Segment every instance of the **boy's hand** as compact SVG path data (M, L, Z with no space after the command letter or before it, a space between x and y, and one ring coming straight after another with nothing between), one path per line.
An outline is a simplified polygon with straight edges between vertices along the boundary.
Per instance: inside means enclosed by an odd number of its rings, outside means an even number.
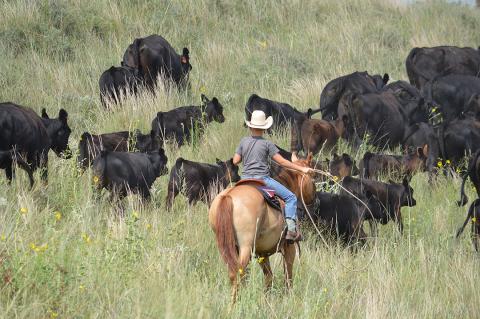
M312 174L314 172L312 168L306 167L302 167L302 172L306 174Z

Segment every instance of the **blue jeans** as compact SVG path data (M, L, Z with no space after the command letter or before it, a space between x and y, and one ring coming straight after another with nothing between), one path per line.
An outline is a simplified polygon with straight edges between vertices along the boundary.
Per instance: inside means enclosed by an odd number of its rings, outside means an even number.
M262 180L266 183L266 187L274 190L277 195L285 201L285 217L290 219L297 220L297 199L294 193L293 193L287 188L279 182L268 176L242 176L242 179L258 179Z

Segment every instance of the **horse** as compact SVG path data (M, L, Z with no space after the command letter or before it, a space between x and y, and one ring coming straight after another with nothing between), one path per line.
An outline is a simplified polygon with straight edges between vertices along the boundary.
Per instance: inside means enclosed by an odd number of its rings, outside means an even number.
M245 270L249 263L253 253L257 256L264 275L266 291L272 286L273 275L269 260L270 256L278 252L282 253L284 261L285 282L288 289L292 287L292 272L296 251L293 243L288 242L284 239L285 227L285 219L282 212L269 206L261 193L256 187L262 185L263 181L251 180L242 180L235 185L223 191L215 197L209 210L209 223L215 234L219 252L227 266L232 289L231 295L232 303L235 303L238 291L238 273L242 281L246 274ZM308 206L313 204L315 199L315 185L311 176L296 171L284 169L274 178L293 192L301 202ZM294 161L298 166L310 167L312 160L312 153L307 158Z

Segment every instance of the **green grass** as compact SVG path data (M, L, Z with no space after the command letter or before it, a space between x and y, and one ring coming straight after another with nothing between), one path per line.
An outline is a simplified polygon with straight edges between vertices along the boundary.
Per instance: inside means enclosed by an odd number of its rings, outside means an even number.
M62 160L51 155L49 186L38 183L29 191L27 176L21 170L11 187L0 177L0 312L4 318L133 318L208 318L212 317L267 318L475 318L480 314L479 256L473 252L467 230L461 240L454 240L455 229L464 221L465 209L456 207L460 179L440 177L433 185L423 173L412 179L418 206L404 209L405 233L401 238L392 224L381 228L380 237L355 255L333 243L327 248L311 231L302 246L302 256L294 265L294 288L289 294L284 291L280 258L274 257L274 286L271 293L264 295L261 269L253 263L248 281L241 291L238 304L228 313L230 289L225 266L220 259L207 219L208 209L203 203L189 209L184 198L178 197L171 213L166 212L164 202L168 177L160 177L153 186L153 202L142 206L135 195L126 200L126 218L118 218L105 193L99 199L93 190L91 172L78 175L74 159ZM225 108L226 123L209 125L202 141L194 146L166 150L171 166L178 156L198 161L209 162L231 156L240 138L247 133L242 124L244 104L251 93L290 103L301 110L318 105L321 89L332 78L358 70L380 73L388 72L393 80L406 78L404 61L412 46L456 45L477 47L480 43L480 11L436 1L408 6L375 0L267 1L182 0L178 1L37 1L3 1L0 5L0 101L10 101L54 114L62 107L68 110L72 134L70 143L74 150L83 131L97 133L138 128L147 131L156 112L179 106L200 103L200 91L210 97L217 96ZM99 102L98 81L101 72L120 63L124 50L134 37L160 33L178 50L185 46L190 47L192 68L190 93L166 92L160 89L152 96L146 93L110 112L104 110ZM287 135L277 135L274 140L284 146L289 145Z

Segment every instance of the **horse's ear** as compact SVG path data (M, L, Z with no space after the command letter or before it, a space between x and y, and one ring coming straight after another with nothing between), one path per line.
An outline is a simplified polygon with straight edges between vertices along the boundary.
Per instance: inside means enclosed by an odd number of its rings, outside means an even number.
M307 156L306 161L308 165L309 167L311 163L313 158L313 153L311 152L309 152Z

